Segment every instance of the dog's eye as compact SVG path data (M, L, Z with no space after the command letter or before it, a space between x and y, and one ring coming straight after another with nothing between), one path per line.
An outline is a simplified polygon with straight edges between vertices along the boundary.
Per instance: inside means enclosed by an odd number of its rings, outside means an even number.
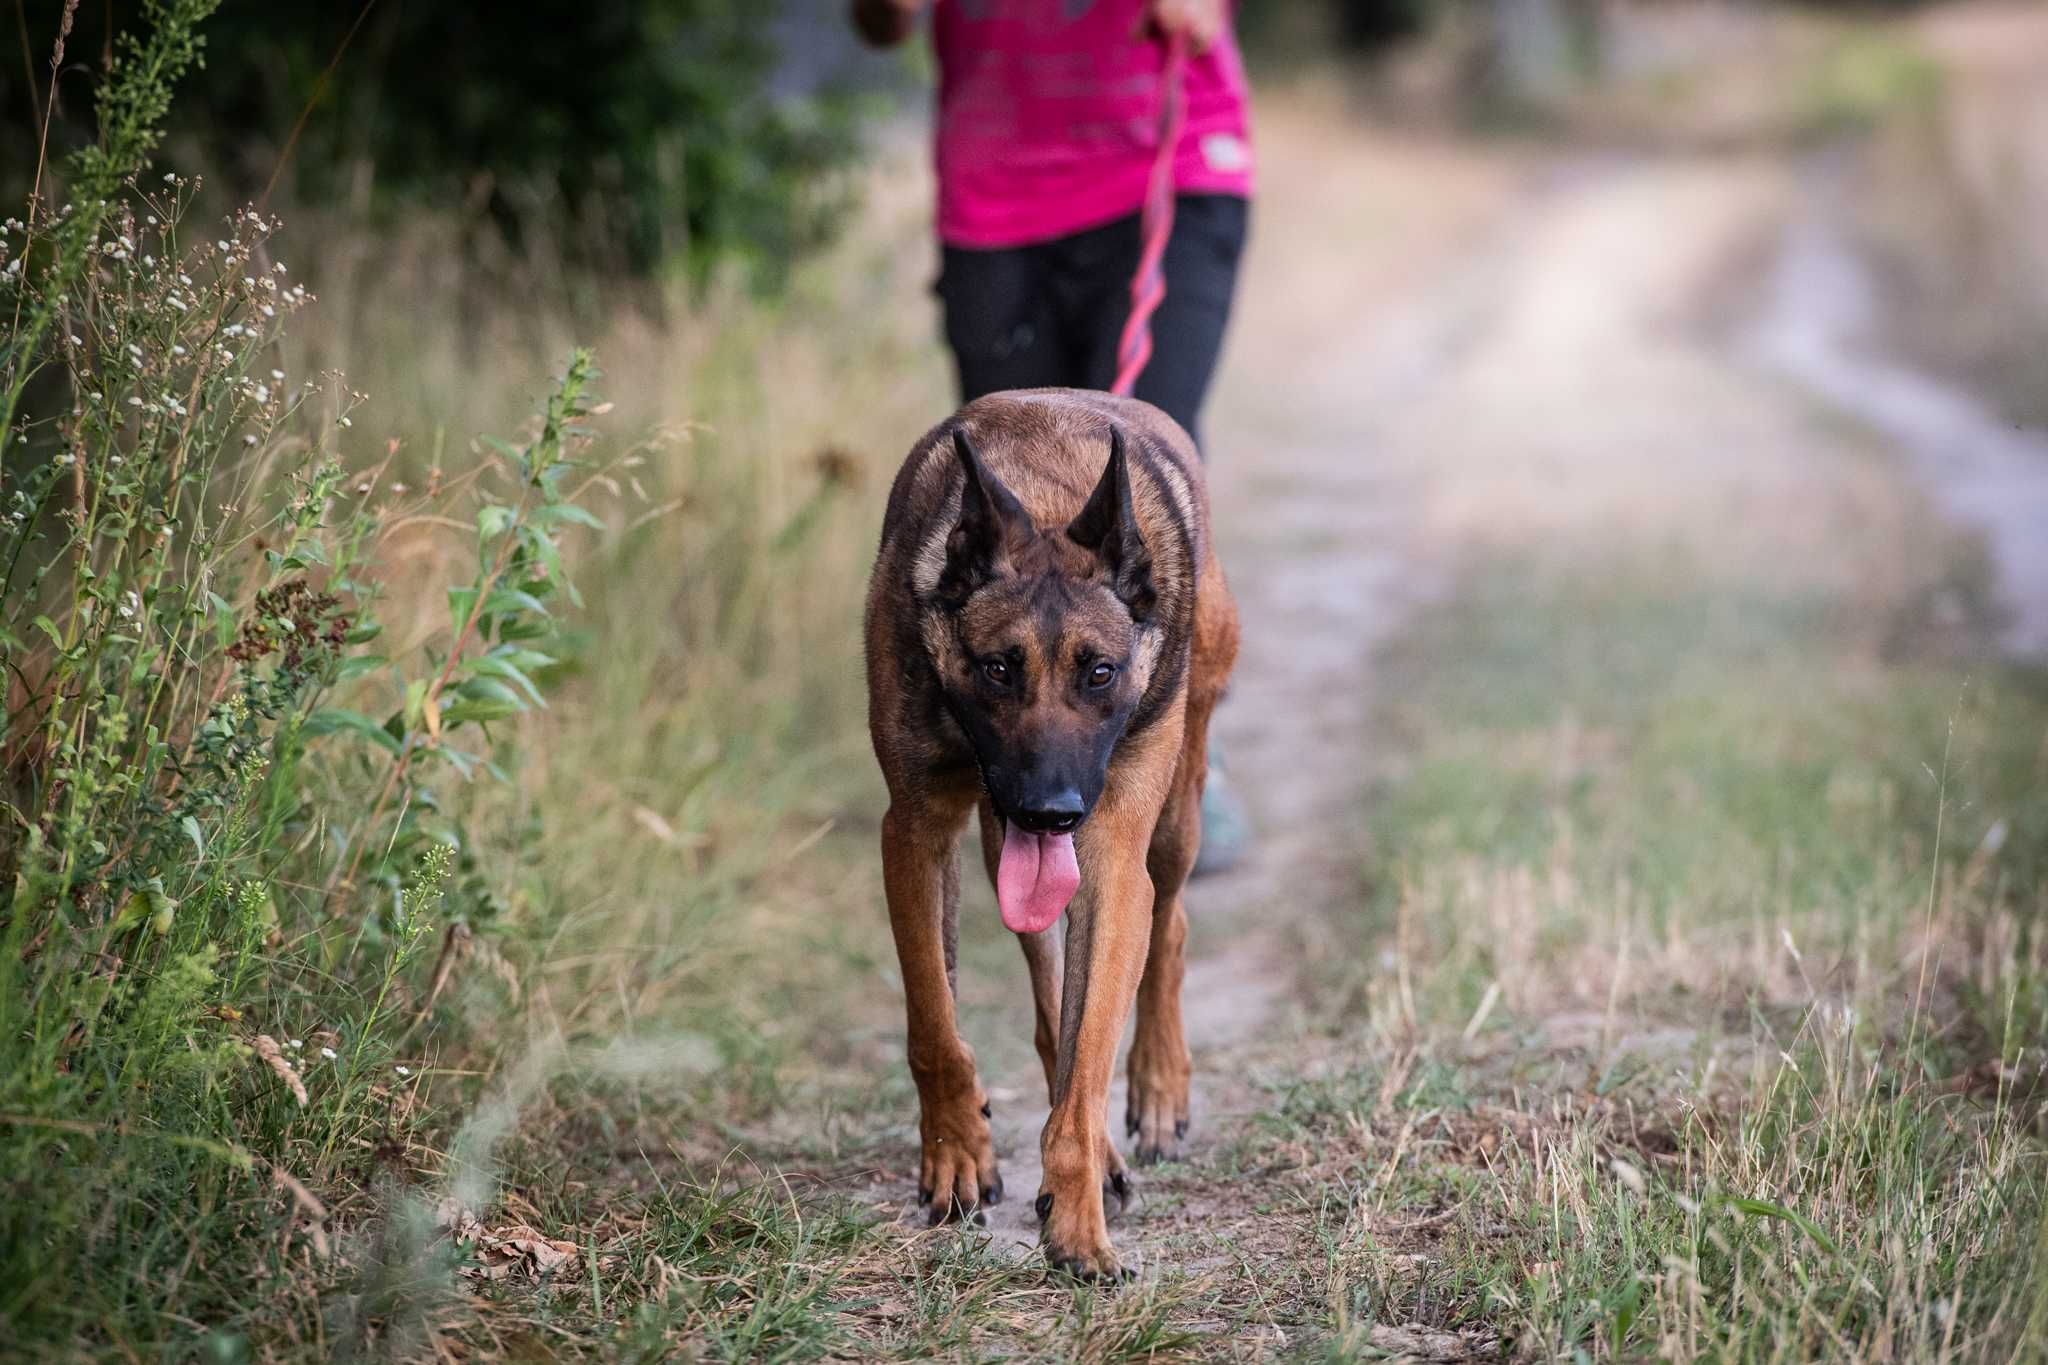
M989 659L982 664L982 671L990 682L999 686L1005 686L1009 683L1011 674L1007 663L999 659Z
M1091 687L1098 688L1106 687L1116 675L1117 669L1115 665L1105 662L1097 662L1086 676Z

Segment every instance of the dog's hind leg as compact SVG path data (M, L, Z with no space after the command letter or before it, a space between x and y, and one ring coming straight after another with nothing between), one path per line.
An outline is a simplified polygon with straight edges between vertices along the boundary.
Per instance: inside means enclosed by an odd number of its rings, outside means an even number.
M1128 1064L1126 1132L1137 1139L1133 1158L1140 1163L1177 1159L1190 1122L1191 1061L1183 1027L1182 996L1187 921L1182 894L1200 848L1200 807L1207 766L1207 737L1210 721L1235 658L1239 636L1234 605L1214 564L1203 580L1191 666L1183 743L1171 787L1147 852L1147 867L1154 889L1149 953L1137 1000L1137 1022Z
M983 1203L999 1202L1003 1191L989 1128L986 1097L979 1082L973 1051L958 1032L953 993L953 927L959 888L957 843L968 816L965 801L946 809L893 802L883 821L882 846L885 888L906 997L909 1061L919 1096L921 1141L920 1200L931 1204L933 1222L970 1215Z
M1055 1075L1059 1014L1059 989L1060 951L1054 929L1033 933L1019 933L1017 937L1025 959L1034 1002L1034 1043L1045 1073L1049 1103ZM996 883L1003 831L991 804L984 799L979 806L981 840L985 865L992 888Z
M1147 961L1137 998L1136 1027L1128 1061L1126 1132L1137 1139L1132 1157L1140 1164L1176 1159L1190 1119L1191 1061L1183 1026L1181 1000L1187 923L1182 892L1198 851L1203 760L1198 731L1206 728L1206 715L1189 719L1189 740L1147 853L1147 868L1154 890Z

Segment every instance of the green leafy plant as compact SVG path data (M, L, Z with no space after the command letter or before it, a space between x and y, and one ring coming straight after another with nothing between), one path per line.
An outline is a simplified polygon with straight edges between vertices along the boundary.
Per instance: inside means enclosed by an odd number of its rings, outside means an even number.
M446 975L417 980L425 946L486 920L496 884L457 817L468 785L508 774L507 730L545 698L567 652L556 622L578 599L564 569L564 535L603 524L578 500L607 476L583 463L596 365L578 350L523 443L485 438L469 468L408 488L395 445L369 461L348 452L361 396L332 374L296 380L285 372L284 329L313 299L269 253L277 222L250 208L200 231L192 180L140 172L175 75L196 57L203 2L154 9L153 29L125 49L101 101L102 143L73 159L65 205L8 222L0 236L0 379L8 418L0 503L0 635L8 702L0 748L0 1307L18 1342L153 1341L179 1317L233 1321L249 1313L249 1291L308 1255L321 1275L342 1274L318 1195L372 1132L401 1142L424 1118L413 1098L435 1045L420 1029ZM398 557L456 564L441 621L413 619L424 584ZM385 607L399 611L406 647L386 650ZM251 1223L276 1222L281 1237L248 1239ZM181 1270L205 1246L206 1275ZM389 696L388 717L360 710Z

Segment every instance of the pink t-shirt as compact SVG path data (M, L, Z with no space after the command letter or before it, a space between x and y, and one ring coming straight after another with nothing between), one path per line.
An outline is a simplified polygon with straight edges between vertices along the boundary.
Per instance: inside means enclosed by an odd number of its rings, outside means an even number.
M937 106L938 233L948 245L996 249L1040 242L1111 221L1139 210L1157 143L1163 49L1156 40L1138 35L1146 0L935 0L931 33L940 71ZM1210 50L1189 60L1186 71L1186 124L1175 156L1178 191L1249 196L1253 187L1246 80L1234 36L1227 32Z

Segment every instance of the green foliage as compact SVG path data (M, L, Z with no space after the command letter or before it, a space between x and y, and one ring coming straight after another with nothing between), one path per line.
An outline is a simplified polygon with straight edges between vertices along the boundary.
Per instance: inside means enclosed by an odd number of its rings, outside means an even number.
M482 867L457 811L469 779L505 771L504 728L542 704L565 646L556 623L578 598L563 569L563 537L597 520L579 504L596 367L578 351L525 442L485 441L474 464L411 496L385 459L365 464L344 453L359 396L331 375L296 383L280 368L284 327L313 300L268 253L275 222L250 209L207 231L192 222L195 184L175 175L137 176L176 72L193 59L205 4L186 0L122 53L102 102L103 143L75 158L71 184L105 189L106 198L31 214L0 233L0 315L10 420L0 506L0 638L9 698L0 751L0 1309L14 1346L155 1351L194 1321L240 1329L280 1277L340 1275L317 1196L372 1141L403 1142L419 1123L417 1030L434 1001L416 980L423 949L452 925L487 932L503 870ZM468 567L447 591L448 616L382 655L379 608L395 547L428 548L459 515Z
M183 95L166 125L176 144L205 148L230 194L262 194L287 152L302 201L347 202L372 185L380 205L395 215L426 205L479 209L507 236L599 268L685 265L695 273L737 259L765 283L828 236L841 203L822 179L852 153L858 104L849 92L772 95L770 79L778 64L773 8L727 0L651 0L596 6L557 0L509 11L466 5L229 4L207 25L206 79ZM0 64L0 107L25 109L21 61ZM73 51L97 51L102 11L90 5L78 15ZM23 122L5 138L7 164L33 165L33 127ZM31 14L31 50L41 61L57 17ZM137 4L112 6L116 28L134 23ZM91 137L86 127L60 122L53 139Z

